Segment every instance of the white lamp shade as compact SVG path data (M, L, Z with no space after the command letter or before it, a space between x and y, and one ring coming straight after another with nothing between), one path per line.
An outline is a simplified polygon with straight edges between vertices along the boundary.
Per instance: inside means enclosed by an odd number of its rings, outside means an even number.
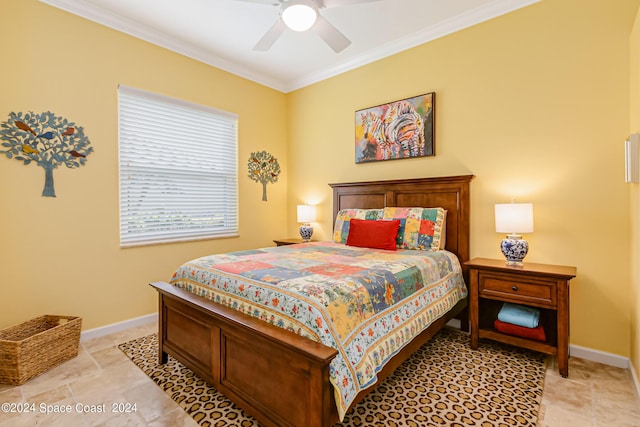
M316 210L314 205L297 205L297 223L306 223L315 222L316 218Z
M289 0L285 5L281 16L287 27L295 31L305 31L311 28L317 19L317 10L315 4L310 0Z
M508 204L495 204L495 220L496 232L505 233L512 233L516 234L521 233L529 233L533 232L533 208L531 203L512 203Z

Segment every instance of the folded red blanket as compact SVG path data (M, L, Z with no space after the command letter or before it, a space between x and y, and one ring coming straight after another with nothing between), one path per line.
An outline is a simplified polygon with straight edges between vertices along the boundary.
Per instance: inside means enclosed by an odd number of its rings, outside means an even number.
M495 318L494 324L494 328L498 331L510 335L541 341L546 341L546 336L542 324L535 328L530 328L516 325L509 323L503 322Z

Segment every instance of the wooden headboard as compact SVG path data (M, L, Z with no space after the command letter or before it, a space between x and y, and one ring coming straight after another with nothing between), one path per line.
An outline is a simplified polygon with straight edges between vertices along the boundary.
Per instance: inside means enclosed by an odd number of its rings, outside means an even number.
M328 184L333 188L333 225L339 210L351 208L372 209L387 207L441 207L447 210L446 227L446 249L456 254L462 263L470 259L470 182L474 176L470 175L457 176L364 182Z

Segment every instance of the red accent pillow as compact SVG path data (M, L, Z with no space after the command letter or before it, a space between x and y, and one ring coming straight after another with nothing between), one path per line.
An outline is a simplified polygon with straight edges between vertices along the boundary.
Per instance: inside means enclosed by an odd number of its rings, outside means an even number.
M347 239L346 244L351 246L372 248L375 249L396 250L396 241L398 232L400 225L400 220L369 220L351 219L350 224L349 233Z

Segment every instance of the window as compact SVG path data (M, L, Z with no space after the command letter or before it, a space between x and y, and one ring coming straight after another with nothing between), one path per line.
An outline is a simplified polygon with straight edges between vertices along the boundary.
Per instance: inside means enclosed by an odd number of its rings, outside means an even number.
M157 243L234 236L238 233L237 171L237 115L120 85L119 90L119 170L120 192L120 243L122 247Z

